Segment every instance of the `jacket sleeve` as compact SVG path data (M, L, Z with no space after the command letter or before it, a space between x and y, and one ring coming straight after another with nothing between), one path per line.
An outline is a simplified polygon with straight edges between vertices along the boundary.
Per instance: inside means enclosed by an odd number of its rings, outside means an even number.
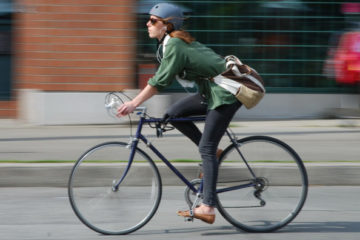
M184 51L186 47L186 43L180 39L176 38L171 38L166 45L166 49L165 54L157 71L153 77L149 79L148 84L157 88L158 92L169 86L174 80L176 75L180 73L185 67L185 56Z

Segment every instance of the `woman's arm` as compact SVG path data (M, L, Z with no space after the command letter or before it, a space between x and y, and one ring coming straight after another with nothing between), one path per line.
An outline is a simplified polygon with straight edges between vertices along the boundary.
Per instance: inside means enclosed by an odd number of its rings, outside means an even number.
M124 116L133 112L135 109L137 107L150 98L158 92L156 88L148 84L132 101L126 102L118 108L118 111L117 116L120 117Z

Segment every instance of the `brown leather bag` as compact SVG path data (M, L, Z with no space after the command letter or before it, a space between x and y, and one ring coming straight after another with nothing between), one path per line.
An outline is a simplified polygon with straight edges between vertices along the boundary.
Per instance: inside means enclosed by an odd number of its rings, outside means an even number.
M260 75L252 68L247 65L243 64L236 56L231 55L226 57L225 56L227 70L212 79L215 83L224 88L236 96L239 101L244 104L247 109L252 108L258 104L265 94L264 82Z

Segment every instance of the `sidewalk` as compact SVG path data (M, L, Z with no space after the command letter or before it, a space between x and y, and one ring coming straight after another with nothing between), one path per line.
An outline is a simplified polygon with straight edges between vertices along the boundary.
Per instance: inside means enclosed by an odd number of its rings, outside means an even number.
M129 126L109 125L47 126L33 126L22 124L15 120L0 120L0 186L4 187L21 186L65 186L73 163L85 150L97 144L107 141L129 141ZM268 135L281 139L294 148L305 162L309 176L310 184L329 185L360 185L360 119L334 119L332 120L298 120L276 121L238 121L231 124L233 131L240 137L255 135ZM196 147L188 140L175 130L164 134L164 138L156 138L154 129L145 127L143 132L160 151L170 159L199 159ZM179 170L191 179L196 177L197 163L176 163ZM165 184L180 184L179 180L161 164L157 164ZM143 144L139 146L148 153L148 149ZM155 155L149 154L156 161ZM225 141L222 146L229 145ZM201 130L203 124L199 124ZM37 161L42 163L31 163Z

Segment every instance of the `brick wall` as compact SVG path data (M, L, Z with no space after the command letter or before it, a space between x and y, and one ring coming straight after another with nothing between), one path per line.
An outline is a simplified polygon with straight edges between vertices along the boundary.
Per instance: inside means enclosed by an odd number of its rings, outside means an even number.
M0 118L16 118L17 115L16 110L17 109L16 106L17 102L15 101L0 101Z
M121 90L135 87L135 36L136 18L134 11L136 1L129 0L17 0L23 12L17 14L15 24L15 76L16 88L29 88L50 91L106 91Z

